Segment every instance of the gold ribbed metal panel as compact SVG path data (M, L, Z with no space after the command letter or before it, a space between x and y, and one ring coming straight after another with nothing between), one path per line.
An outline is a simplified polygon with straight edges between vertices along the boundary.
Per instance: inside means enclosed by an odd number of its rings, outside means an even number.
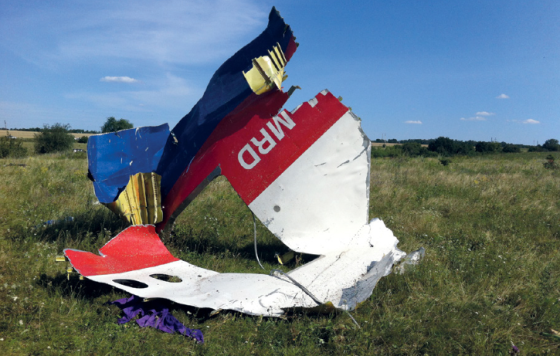
M133 225L137 225L156 224L162 221L163 215L161 204L161 176L152 172L150 173L138 173L130 178L126 188L119 195L116 201L107 205L111 210Z
M269 91L274 88L280 89L283 81L286 80L287 76L284 72L284 67L288 64L280 45L278 44L273 47L272 51L268 51L268 57L267 55L252 59L253 67L247 72L242 72L246 79L252 90L258 95L262 94Z

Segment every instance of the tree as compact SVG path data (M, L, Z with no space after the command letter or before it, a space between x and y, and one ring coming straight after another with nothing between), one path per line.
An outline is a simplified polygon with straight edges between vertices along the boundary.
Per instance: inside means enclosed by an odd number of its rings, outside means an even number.
M73 136L67 132L71 125L67 124L63 124L57 123L51 126L47 125L46 124L39 134L35 134L35 152L41 154L68 150L72 148L75 141Z
M125 119L116 120L114 117L108 117L106 121L102 127L101 126L102 133L114 132L122 130L129 129L133 128L133 124L127 120Z
M88 136L83 136L79 138L76 141L76 142L81 143L88 143Z
M546 141L545 142L542 146L545 149L549 151L560 151L560 145L558 140L554 139L550 139Z

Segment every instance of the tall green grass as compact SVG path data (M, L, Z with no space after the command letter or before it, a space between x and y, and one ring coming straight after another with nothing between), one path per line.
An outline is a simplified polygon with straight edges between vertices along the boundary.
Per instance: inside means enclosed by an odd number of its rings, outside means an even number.
M449 166L443 167L436 158L415 158L373 159L371 172L370 217L380 217L400 240L399 247L407 252L425 246L427 256L418 266L401 275L391 274L380 281L370 298L352 313L362 328L357 328L346 314L317 315L293 310L286 319L260 318L224 311L214 316L209 311L168 303L174 315L186 325L203 331L207 343L201 346L180 335L168 335L153 329L142 329L134 324L118 326L119 309L105 303L127 295L121 291L67 274L65 264L55 263L53 258L67 247L94 252L127 226L96 201L91 184L86 178L87 162L83 157L67 154L0 160L0 340L0 354L90 354L94 355L147 354L235 354L246 355L359 354L438 355L445 354L508 355L512 341L525 354L559 354L560 340L543 335L553 329L560 330L560 171L543 169L544 153L507 154L471 158L455 157ZM254 259L252 215L224 178L218 178L178 218L173 234L164 241L175 256L200 266L223 272L264 273ZM288 250L258 223L259 254L266 268L278 267L274 254ZM291 269L310 260L312 256L299 256L284 269ZM75 219L44 227L46 220L62 220L70 215Z

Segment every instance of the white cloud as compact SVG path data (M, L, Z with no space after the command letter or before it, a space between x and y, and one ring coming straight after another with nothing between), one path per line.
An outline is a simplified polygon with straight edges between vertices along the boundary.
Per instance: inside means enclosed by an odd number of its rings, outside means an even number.
M482 112L478 112L474 115L479 116L490 116L495 115L495 113L484 111L480 111Z
M423 123L419 120L413 121L415 120L409 120L404 122L407 124L421 124Z
M195 1L173 0L162 2L154 2L150 0L126 1L100 1L93 2L58 2L42 6L19 6L5 15L0 14L0 45L37 65L52 66L89 61L95 63L104 58L141 60L161 64L171 63L180 64L204 63L224 60L259 33L266 25L268 6L253 0L215 0Z
M462 121L486 121L486 118L481 116L474 116L476 117L464 118L459 119Z
M540 124L540 121L539 121L532 119L528 119L522 122L524 124Z
M505 94L501 93L503 94L501 94L495 98L499 99L509 99L509 96Z
M139 81L135 79L127 76L106 76L102 78L101 77L100 81L105 82L111 82L130 83L134 83Z

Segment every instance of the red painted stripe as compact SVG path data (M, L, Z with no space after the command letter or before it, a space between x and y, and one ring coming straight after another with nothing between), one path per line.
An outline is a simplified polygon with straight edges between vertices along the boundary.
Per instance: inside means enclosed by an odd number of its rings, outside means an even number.
M317 103L313 108L307 101L293 114L284 111L296 125L291 129L281 126L285 136L279 140L267 125L287 99L287 94L279 91L275 91L258 96L254 95L249 98L219 124L192 162L187 172L184 172L163 202L164 214L164 221L158 225L158 230L163 228L169 217L187 196L219 165L222 170L222 174L226 176L236 191L248 206L257 197L292 164L337 121L349 110L330 93L316 95ZM238 159L238 154L247 143L259 155L260 161L251 169L243 168ZM252 137L262 141L263 136L260 130L264 128L277 145L266 154L260 154L257 147L251 143Z
M89 252L67 249L64 252L76 270L81 274L85 276L91 276L111 274L127 272L160 265L180 260L171 255L171 254L163 244L155 231L155 227L151 225L139 226L131 226L119 234L99 250L101 256Z
M258 95L252 94L222 120L196 155L186 171L181 175L170 191L164 198L162 206L164 215L163 220L157 227L160 232L172 214L179 206L208 175L225 160L229 160L235 153L231 152L227 147L226 139L231 135L235 139L237 133L244 130L246 125L255 117L272 117L278 113L289 97L287 93L277 90Z
M254 118L248 123L243 131L238 132L236 138L229 136L225 143L231 153L222 160L222 173L226 176L242 199L248 205L256 198L290 166L337 121L349 110L340 101L328 92L326 95L318 94L315 98L319 101L314 108L306 101L294 114L284 111L293 121L295 125L292 129L282 128L285 136L279 141L265 123L272 121L272 118L265 120L258 118ZM237 154L252 138L263 139L260 131L263 127L277 144L266 154L259 154L261 161L253 168L249 170L242 167L238 160ZM258 152L255 146L250 143L253 149Z

